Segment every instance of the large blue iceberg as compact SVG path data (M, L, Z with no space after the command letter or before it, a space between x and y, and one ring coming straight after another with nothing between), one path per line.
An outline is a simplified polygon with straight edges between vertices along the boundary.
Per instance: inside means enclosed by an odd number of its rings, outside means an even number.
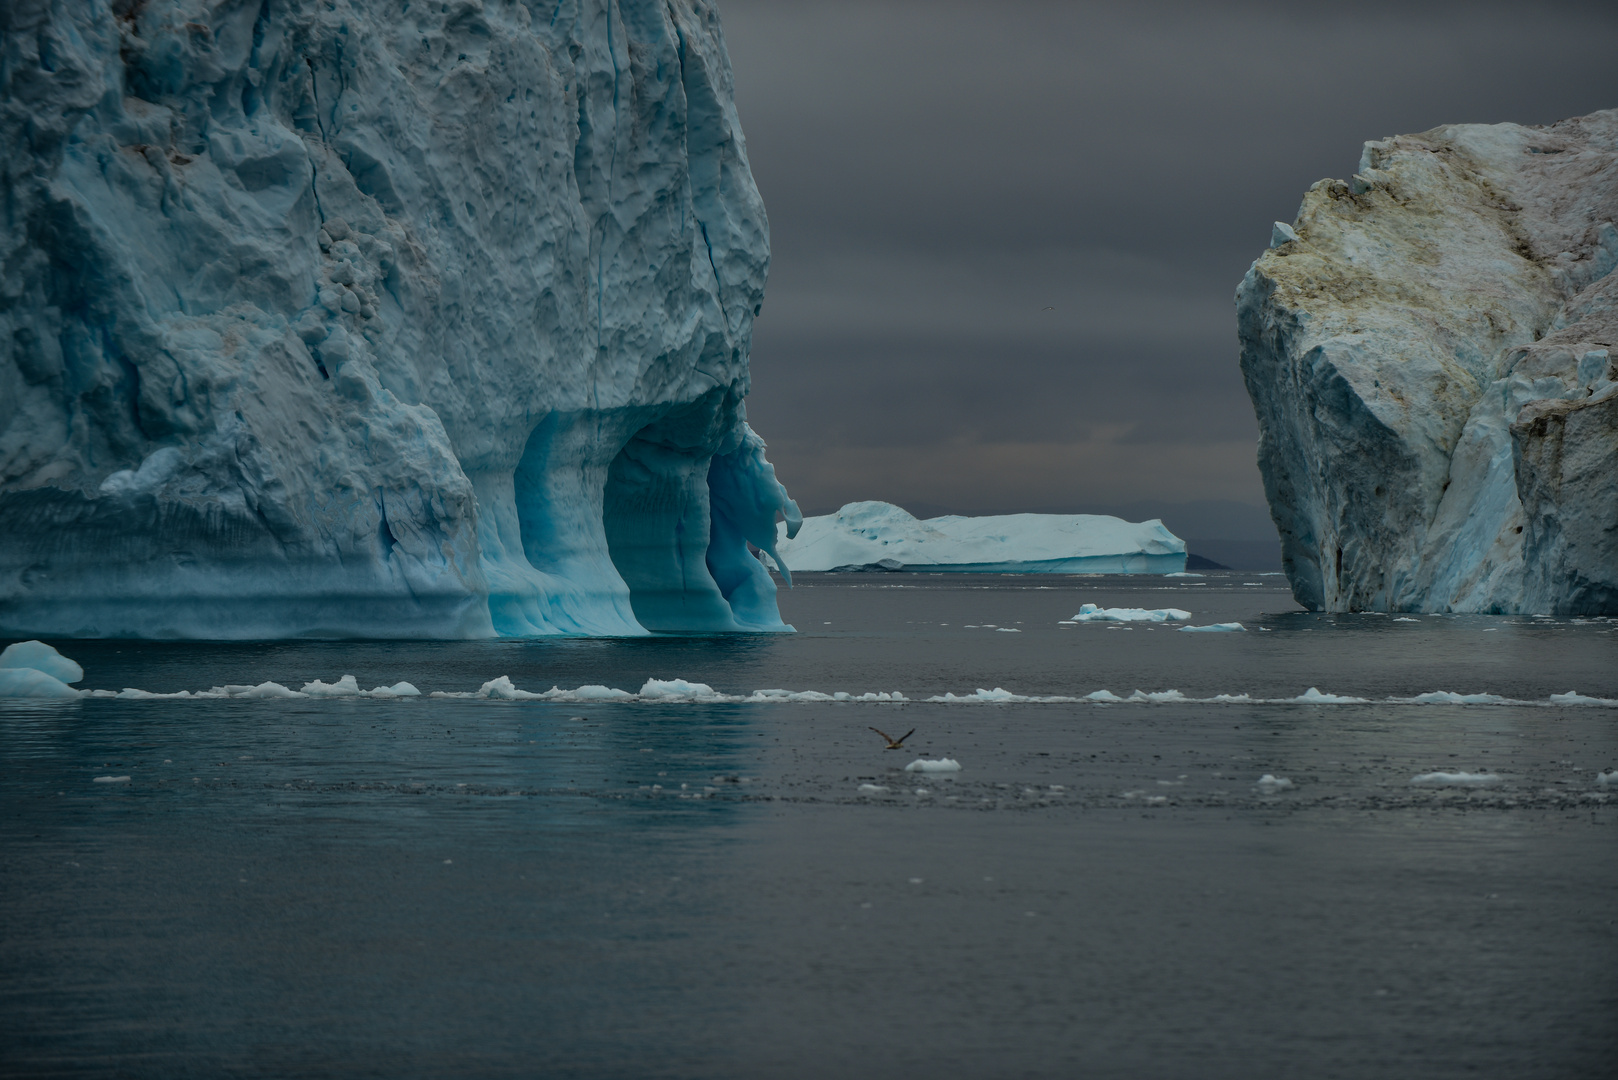
M749 347L769 264L768 227L732 99L732 77L716 13L698 0L563 0L558 5L406 3L402 0L280 0L273 4L87 2L5 6L0 32L0 386L0 635L220 638L315 636L426 637L783 630L772 580L751 548L773 549L778 518L799 518L745 419Z

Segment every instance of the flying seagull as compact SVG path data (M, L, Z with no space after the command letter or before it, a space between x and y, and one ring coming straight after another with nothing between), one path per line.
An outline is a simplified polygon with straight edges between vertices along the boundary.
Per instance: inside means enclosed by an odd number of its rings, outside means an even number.
M872 727L870 729L882 737L886 742L886 749L893 750L903 749L903 742L912 735L916 729L913 728L904 735L896 739L879 729Z

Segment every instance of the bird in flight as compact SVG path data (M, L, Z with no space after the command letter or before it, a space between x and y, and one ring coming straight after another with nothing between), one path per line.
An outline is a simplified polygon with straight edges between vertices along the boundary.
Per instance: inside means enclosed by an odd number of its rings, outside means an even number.
M885 748L891 750L903 749L903 742L912 735L916 729L913 728L904 735L896 739L879 729L872 727L870 729L882 737L887 744Z

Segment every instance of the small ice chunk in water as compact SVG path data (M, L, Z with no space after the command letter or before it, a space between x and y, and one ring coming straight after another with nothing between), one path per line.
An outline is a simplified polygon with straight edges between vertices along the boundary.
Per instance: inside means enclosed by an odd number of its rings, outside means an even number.
M938 773L951 772L959 772L962 768L958 761L947 758L931 760L919 758L904 767L906 772Z
M1008 627L996 627L997 632L1007 632L1020 633L1021 631L1017 629Z
M1418 775L1412 778L1411 784L1418 786L1450 786L1473 787L1493 786L1502 782L1502 776L1490 773L1470 773L1462 772L1433 772Z
M23 698L67 701L81 698L81 692L45 672L29 667L0 668L0 699L12 698L16 699Z
M721 696L709 685L702 683L692 683L683 679L663 680L649 679L640 690L640 697L645 700L715 699Z
M863 783L858 786L858 792L862 794L872 795L877 794L885 794L889 790L886 786L869 783Z
M1246 627L1240 622L1228 622L1197 626L1183 626L1179 628L1180 632L1246 632Z
M114 776L109 775L92 778L94 783L122 783L131 781L131 777L127 775L123 776Z
M408 682L402 681L391 686L385 687L379 686L370 691L368 696L379 698L398 697L421 697L421 692L414 685Z
M1560 694L1552 693L1549 697L1550 702L1557 705L1609 705L1618 704L1618 699L1608 699L1583 695L1572 691Z
M358 696L362 693L354 676L345 674L335 683L329 684L317 679L304 685L301 692L307 696L325 698Z
M1465 695L1447 691L1432 691L1407 699L1414 704L1453 704L1468 705L1504 703L1507 699L1499 695L1485 693Z
M1185 621L1192 617L1189 611L1174 608L1156 609L1128 608L1101 608L1092 603L1085 603L1071 621L1080 622L1148 622Z
M41 672L64 684L76 683L84 678L84 672L79 664L63 656L52 647L36 640L13 643L0 652L0 669L30 669Z
M543 696L516 688L508 676L503 675L481 685L475 696L500 700L529 700Z
M242 690L231 696L253 699L269 699L299 697L306 696L299 692L293 691L281 684L271 681L267 681Z
M1612 770L1614 771L1598 773L1596 779L1597 784L1603 786L1618 787L1618 770Z
M1392 620L1394 622L1419 623L1420 619L1400 616L1402 617L1397 617Z
M1289 789L1295 786L1290 779L1277 777L1267 772L1254 784L1263 794L1273 794L1283 790Z
M1314 687L1310 687L1304 694L1292 699L1294 702L1306 704L1365 704L1367 699L1349 696L1345 696L1327 693L1323 693Z

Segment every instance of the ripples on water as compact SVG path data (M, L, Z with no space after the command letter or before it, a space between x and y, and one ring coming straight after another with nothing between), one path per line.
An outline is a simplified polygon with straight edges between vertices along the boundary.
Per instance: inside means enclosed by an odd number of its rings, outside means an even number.
M363 688L409 681L425 693L416 699L91 700L67 706L0 705L0 919L0 1066L16 1074L632 1075L636 1076L901 1075L1247 1074L1259 1054L1319 1074L1375 1075L1390 1062L1436 1075L1590 1075L1617 1050L1618 958L1609 917L1617 782L1618 708L1550 703L1552 693L1618 699L1618 622L1500 617L1317 616L1296 611L1279 578L1213 574L1201 580L813 575L782 599L797 636L473 643L57 643L86 668L85 687L166 693L272 680L292 688L352 673ZM564 702L448 699L503 675L526 691L684 679L732 696L767 690L904 694L908 703ZM1241 620L1247 633L1181 634L1170 625L1058 625L1085 604L1190 610L1198 624ZM999 688L1024 696L1245 695L1271 703L929 703L924 698ZM1493 695L1524 704L1422 705L1389 702L1437 691ZM963 763L959 775L905 773L909 761L947 756ZM1282 704L1311 688L1369 704ZM1495 777L1479 784L1411 781L1438 774ZM913 737L890 752L872 727Z

